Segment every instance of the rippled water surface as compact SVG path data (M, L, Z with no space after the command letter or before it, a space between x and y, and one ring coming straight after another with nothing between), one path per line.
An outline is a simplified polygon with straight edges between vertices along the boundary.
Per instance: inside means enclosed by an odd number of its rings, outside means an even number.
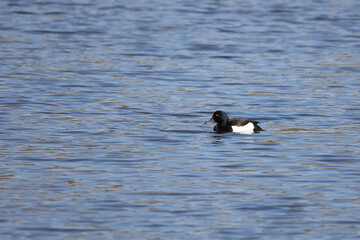
M360 3L355 0L335 1L234 1L145 1L89 1L18 1L2 0L0 4L0 200L0 234L2 239L358 239L360 235L360 96ZM249 135L213 133L212 126L202 125L218 109L224 110L232 117L243 117L260 121L264 132Z

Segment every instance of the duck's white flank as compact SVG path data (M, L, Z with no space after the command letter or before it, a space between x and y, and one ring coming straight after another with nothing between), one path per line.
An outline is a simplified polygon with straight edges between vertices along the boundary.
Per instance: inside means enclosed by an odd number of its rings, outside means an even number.
M237 133L246 134L250 134L254 133L254 124L250 122L249 123L243 126L232 126L233 132Z

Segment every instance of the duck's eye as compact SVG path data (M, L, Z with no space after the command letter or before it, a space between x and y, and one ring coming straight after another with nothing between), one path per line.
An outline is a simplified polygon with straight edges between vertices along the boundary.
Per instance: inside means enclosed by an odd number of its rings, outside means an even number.
M216 116L219 116L219 114L216 114Z

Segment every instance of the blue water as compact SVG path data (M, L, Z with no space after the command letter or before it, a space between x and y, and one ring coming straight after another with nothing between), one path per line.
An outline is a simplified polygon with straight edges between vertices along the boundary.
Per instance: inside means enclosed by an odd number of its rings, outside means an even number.
M0 239L358 239L360 235L360 103L360 3L354 0L336 1L177 1L88 1L18 1L2 0L0 7ZM203 125L218 108L226 111L230 117L241 117L258 120L264 132L249 135L213 133L212 127Z

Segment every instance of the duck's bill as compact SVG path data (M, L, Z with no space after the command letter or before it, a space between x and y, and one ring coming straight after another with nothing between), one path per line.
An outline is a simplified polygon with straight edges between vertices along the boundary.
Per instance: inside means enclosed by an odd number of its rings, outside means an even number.
M212 117L210 120L204 123L204 125L206 125L214 122L214 119Z

